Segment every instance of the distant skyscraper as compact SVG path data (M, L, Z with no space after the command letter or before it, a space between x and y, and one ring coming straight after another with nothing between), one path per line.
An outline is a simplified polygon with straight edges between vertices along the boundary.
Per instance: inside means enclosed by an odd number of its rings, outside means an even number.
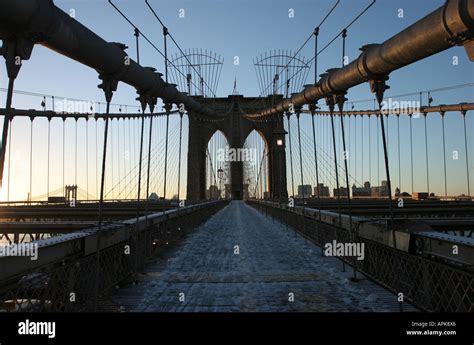
M339 187L339 191L338 193L338 189L336 188L333 189L333 194L335 198L339 193L339 195L340 196L346 196L348 195L348 191L347 188L343 187Z
M352 195L353 197L362 196L370 196L371 194L371 188L370 183L371 182L368 181L364 182L364 187L356 187L355 183L352 187Z
M314 187L314 196L317 197L318 195L318 189L319 191L319 196L322 197L329 197L330 195L329 191L329 187L324 185L323 183L319 183L318 186Z
M380 182L383 185L379 186L371 187L371 196L378 197L384 197L389 195L388 186L388 185L387 181L384 180Z
M300 198L307 198L311 197L312 187L311 185L299 185L298 188L298 193L297 197Z

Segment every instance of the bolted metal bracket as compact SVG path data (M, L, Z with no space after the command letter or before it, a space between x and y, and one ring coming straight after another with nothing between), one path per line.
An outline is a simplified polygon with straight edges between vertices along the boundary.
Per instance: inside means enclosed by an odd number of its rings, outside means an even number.
M315 103L309 103L309 109L312 116L314 116L317 110L320 109L320 108L317 103L318 102L313 102Z
M107 103L111 102L112 97L114 92L117 90L118 84L118 80L108 75L102 74L103 73L99 74L99 79L101 79L102 83L98 85L98 88L102 89L104 92Z
M331 95L327 95L329 96L325 96L325 100L326 104L328 107L331 113L333 113L335 105L334 101L334 97Z
M147 105L148 105L150 112L152 114L157 103L157 97L149 93L144 93L140 91L137 90L137 94L140 96L136 98L140 103L142 108L142 112L144 113L146 109Z
M463 45L466 51L466 53L468 57L471 62L474 62L474 40L470 40L464 43L463 44Z
M155 96L150 96L152 95L148 96L147 102L151 113L155 112L154 111L154 109L157 103L157 97Z
M28 60L31 56L34 45L34 43L22 37L13 37L15 38L5 39L4 38L2 47L0 49L0 53L5 59L7 72L9 79L16 79L17 76L22 65L22 60Z
M339 111L341 112L343 111L344 103L348 100L345 96L347 93L347 91L340 91L342 92L334 93L333 96L335 106L337 104Z
M147 98L146 94L139 91L137 91L137 92L139 96L135 99L140 103L143 114L146 110L147 104Z
M383 100L384 92L391 87L386 84L386 82L389 78L389 76L379 76L377 77L372 77L369 81L370 88L372 93L375 93L377 101L379 105L380 106Z

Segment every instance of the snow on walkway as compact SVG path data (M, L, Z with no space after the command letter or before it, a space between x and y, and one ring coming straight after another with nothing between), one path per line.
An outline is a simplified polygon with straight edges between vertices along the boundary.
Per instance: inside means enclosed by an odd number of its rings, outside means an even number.
M138 285L124 287L113 297L114 303L120 306L122 310L154 312L171 311L201 312L254 311L270 312L277 311L399 311L396 295L368 280L359 273L360 282L351 282L352 268L346 265L346 272L342 272L342 263L337 258L321 257L321 249L282 225L240 201L233 201L200 227L194 230L171 253L148 266ZM405 310L415 310L414 308L405 304Z

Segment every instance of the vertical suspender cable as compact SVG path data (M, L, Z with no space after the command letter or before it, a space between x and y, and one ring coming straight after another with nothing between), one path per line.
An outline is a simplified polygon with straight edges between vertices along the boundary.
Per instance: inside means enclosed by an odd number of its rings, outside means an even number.
M399 185L398 187L400 191L400 193L402 192L401 179L401 164L400 139L400 116L401 115L397 114L397 135L398 153L398 169L399 181Z
M446 158L446 154L445 135L445 114L446 113L442 112L439 114L441 115L442 125L442 134L443 148L443 152L444 172L444 181L445 197L447 197L447 175Z
M15 78L11 77L10 76L9 80L7 92L7 96L5 110L5 114L4 118L2 134L1 138L0 157L1 155L0 164L0 186L3 180L3 175L4 161L6 150L6 137L8 134L9 130L8 130L11 123L11 118L10 116L12 100L13 95L14 83Z
M336 96L336 98L340 113L340 119L341 133L343 148L343 156L345 172L347 200L348 205L349 219L349 226L350 240L352 244L354 241L353 231L352 216L351 202L350 189L350 185L348 167L347 159L348 159L346 147L345 134L344 121L342 112L344 103L346 101L345 96L345 92ZM343 68L345 64L344 62L345 56L345 49L347 33L347 29L344 29L342 35L343 42L342 57L343 61L342 66ZM357 259L353 266L353 275L354 282L357 278L357 265ZM362 134L363 132L363 120L362 122ZM363 155L362 157L362 167L363 165ZM363 153L363 146L362 151ZM363 119L363 117L360 118ZM363 139L363 133L362 136Z
M414 175L413 148L413 141L412 122L412 114L409 114L409 118L410 136L410 150L411 170L411 190L413 196L414 188Z
M86 200L89 200L89 157L89 148L88 150L89 145L88 126L88 122L89 118L88 117L85 119L86 131Z
M165 147L165 155L164 174L164 189L163 196L166 201L167 180L167 170L168 156L168 152L169 132L169 113L167 110L166 119L166 128Z
M115 199L114 194L115 185L114 184L114 138L113 133L114 135L113 128L114 118L111 118L110 123L110 139L111 143L110 148L111 153L110 151L111 175L111 187L110 185L111 190L110 191L112 200L113 199Z
M179 145L178 164L178 201L180 201L180 191L181 171L181 164L182 144L182 125L183 115L184 114L180 113L180 127L179 132L180 130L179 141Z
M142 121L140 135L140 148L138 166L138 178L137 201L137 216L135 229L135 233L133 238L135 243L135 251L138 251L138 244L137 240L135 236L138 236L139 227L140 223L139 224L140 212L140 197L142 177L142 168L143 146L143 133L145 126L145 108L143 108L142 115ZM139 253L135 252L135 256L134 269L136 274L138 268L138 254Z
M318 159L316 143L315 127L314 118L315 115L313 110L312 115L312 119L313 141L313 146L314 156L315 166L316 182L317 188L318 210L318 215L317 230L318 238L321 250L321 254L323 254L323 247L322 243L320 230L321 216L321 206L322 208L320 194L321 194L319 180L319 172ZM316 105L313 106L316 107Z
M125 144L126 140L126 133L125 129L126 125L126 117L124 117L122 123L122 130L123 138L122 142L123 146L123 154L124 158L123 162L124 178L124 199L128 198L127 197L127 170L126 161L127 163L126 146ZM126 114L128 115L128 113L126 110Z
M267 185L266 183L268 171L267 170L267 161L269 154L269 150L264 144L263 146L263 150L262 163L263 161L262 167L263 175L261 175L260 182L260 187L262 199L265 199L265 192L267 189ZM287 188L287 186L284 187Z
M368 167L369 173L368 180L370 184L372 183L371 176L372 171L371 168L371 114L369 114L368 117ZM369 192L370 194L370 191Z
M392 197L391 181L390 177L389 164L388 156L387 139L385 133L384 119L384 115L381 109L382 109L381 102L379 102L380 120L381 131L383 148L384 157L386 174L387 181L388 193L389 211L391 220L393 220ZM396 240L395 236L395 232L393 230L393 240L394 248L397 248ZM388 114L387 117L388 119Z
M358 163L357 156L357 151L358 146L357 139L357 115L355 115L354 126L354 144L355 142L354 151L355 151L354 154L355 162L354 167L355 165L355 170L354 174L355 182L357 182L357 161Z
M364 182L364 117L365 116L361 115L361 186L363 186Z
M120 156L121 158L120 151L120 116L117 120L117 155L118 179L118 199L121 199L121 168L120 170L121 161ZM120 109L120 114L121 112L121 107Z
M142 165L143 143L144 127L145 113L145 109L143 109L141 125L140 138L139 160L138 182L137 187L137 193L136 214L136 233L138 233L139 227L140 204L141 192L141 185Z
M347 133L348 155L348 168L350 172L351 170L351 157L352 153L351 134L351 128L352 116L347 116L347 120L346 118L345 123L346 127L348 127ZM353 105L352 108L353 110Z
M132 179L133 181L132 170L132 164L133 166L132 159L132 140L131 142L132 135L132 124L133 119L131 116L128 120L128 149L129 155L128 153L129 181L129 192L127 193L127 197L130 193L131 196L133 192L133 184Z
M166 127L165 150L165 154L164 177L164 189L163 196L165 200L166 198L167 180L167 174L168 152L169 130L169 111L170 109L168 105L166 105ZM165 82L168 83L168 68L167 47L167 41L168 29L165 27L163 27L164 44L165 66Z
M32 168L33 160L33 152L32 154L33 146L33 123L34 119L32 116L30 119L30 177L29 184L30 182L29 189L29 200L31 203L32 199L32 172L33 166Z
M392 204L392 192L390 175L388 154L387 145L387 139L385 134L384 121L384 115L382 111L382 107L383 95L386 89L388 88L384 81L388 79L388 77L385 79L374 81L371 87L376 94L379 107L380 119L381 130L383 146L386 175L387 180L388 194L389 209L391 224L393 227L393 217L394 219ZM397 243L396 239L395 230L391 229L392 234L393 248L397 250ZM396 276L401 268L400 261L398 255L395 255L396 258L395 261L397 265L397 270L394 272ZM390 230L389 222L387 222L387 230ZM403 311L401 301L399 305L401 311ZM388 118L388 112L387 114L387 120Z
M66 117L63 117L63 154L63 162L62 173L62 188L65 188L65 127ZM64 195L65 197L65 194Z
M9 203L10 199L10 178L11 168L10 170L11 162L11 144L12 128L11 130L12 124L12 119L7 120L10 121L9 130L9 141L8 143L9 147L9 151L8 156L9 154L8 163L8 182L7 200ZM3 120L6 121L6 120L7 119ZM49 188L48 189L49 191Z
M338 212L339 224L339 228L342 228L342 215L341 211L340 198L341 192L339 184L338 165L337 159L336 142L335 136L334 115L334 101L332 97L328 97L327 99L330 112L331 126L332 133L333 151L334 155L335 173L336 184L337 200ZM340 231L336 230L336 241L338 241L338 236L339 232ZM345 271L345 263L343 260L342 263L343 271Z
M96 262L96 269L95 292L95 299L94 304L95 310L97 310L97 306L99 291L99 285L100 263L100 240L102 229L102 219L104 196L105 175L106 167L107 139L108 134L109 118L110 104L110 100L108 98L106 108L105 124L104 133L103 152L102 161L101 180L100 193L99 203L98 226L97 239Z
M287 116L288 130L288 134L290 153L290 165L291 179L292 193L292 197L295 198L294 185L293 167L292 150L291 130L291 126L290 119L291 113L289 112L287 112Z
M427 129L427 123L426 121L427 113L424 113L424 123L425 141L425 149L426 167L427 186L427 190L428 196L428 198L430 194L429 175L429 167L428 152L428 148Z
M299 152L300 170L301 186L301 190L303 205L303 233L306 234L306 228L305 209L306 199L305 194L305 190L303 173L302 160L301 140L300 125L300 114L298 111L296 115L297 116L297 120L298 140ZM305 244L306 242L306 235L305 237Z
M302 161L302 157L301 142L300 123L300 113L297 113L296 115L297 119L298 139L299 152L300 168L301 187L302 191L303 207L303 211L304 209L305 198L304 185L304 179Z
M339 227L341 227L342 223L341 209L340 200L340 196L341 192L339 182L338 166L337 157L336 141L335 137L334 114L334 104L332 99L331 98L329 106L330 110L331 128L332 135L333 149L335 169L335 177L336 181L337 199L338 208L339 222Z
M76 117L75 119L75 186L77 186L77 123L78 119Z
M50 182L50 133L51 121L51 117L48 117L48 135L47 148L48 146L47 153L47 197L49 200Z
M153 109L150 109L149 133L148 147L148 151L147 174L146 191L145 216L145 225L146 227L148 222L149 204L150 199L149 196L150 174L151 151L152 142L153 120ZM146 233L144 236L145 241L144 252L145 259L147 255L148 243L148 237Z
M349 176L348 165L347 161L348 157L346 149L345 131L342 111L343 111L344 94L337 96L343 98L338 102L339 106L340 114L340 118L341 132L344 156L344 162L345 174L347 193L347 198L349 218L349 229L350 239L351 243L354 243L355 239L353 232L352 210L351 206L350 187ZM353 269L353 277L354 281L357 280L357 268L358 260L354 260Z
M467 186L468 192L468 196L471 196L470 191L470 180L469 167L468 148L467 141L466 122L466 116L467 112L466 111L462 111L463 120L464 136L465 149L466 167Z
M99 199L98 179L98 121L96 117L95 122L95 165L96 171L95 178L96 184L95 182L96 192L96 198Z
M380 187L381 182L380 177L380 135L377 135L377 183ZM380 113L377 117L382 116Z

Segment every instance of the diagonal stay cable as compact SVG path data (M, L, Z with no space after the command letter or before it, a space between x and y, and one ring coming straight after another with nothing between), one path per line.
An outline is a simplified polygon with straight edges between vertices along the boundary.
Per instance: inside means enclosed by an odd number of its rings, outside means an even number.
M165 58L168 63L173 67L184 77L186 77L175 65L173 62L168 59L165 55L138 27L111 1L113 0L108 0L108 1L115 10L130 24L133 28L137 30L142 37L157 51L163 58ZM192 81L191 83L196 87L197 87Z
M377 0L372 0L372 2L361 11L351 22L347 25L331 40L319 51L318 51L316 55L307 62L308 64L313 62L316 58L330 46L336 39L342 35L342 33L355 23L355 22L373 6ZM304 65L297 70L293 73L293 75L286 80L281 84L278 86L277 91L281 89L285 84L286 83L293 79L304 67L305 69Z
M314 35L313 31L309 36L295 53L289 60L286 65L281 68L278 72L280 75L281 71L285 70L301 51L306 45ZM338 5L340 2L340 0L337 0L335 4L333 6L328 12L317 27L319 28L327 19L335 9ZM263 91L261 95L262 96L264 96L264 94L272 84L271 82ZM312 60L311 59L308 63L312 62ZM277 89L279 90L281 86ZM286 83L286 79L284 82ZM299 71L296 72L299 73Z
M174 38L170 32L168 30L168 35L174 43L190 65L200 78L202 78L202 76L196 69L194 65L192 65L187 56L183 51ZM153 8L149 3L148 0L145 0L145 2L148 7L154 16L159 22L161 24L163 28L167 28L159 17L156 12ZM212 94L210 94L214 97L216 97L215 93L213 91L204 80L204 85L209 89Z

